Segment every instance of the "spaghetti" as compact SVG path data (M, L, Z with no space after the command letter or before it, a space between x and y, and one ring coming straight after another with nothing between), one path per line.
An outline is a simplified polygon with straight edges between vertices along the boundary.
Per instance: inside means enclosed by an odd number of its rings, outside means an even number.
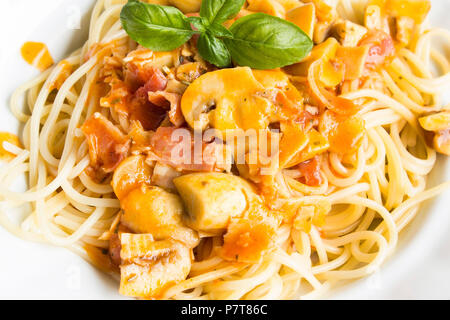
M436 149L445 152L450 123L425 133L419 118L445 113L440 96L450 84L450 65L446 57L432 46L432 36L450 42L450 31L434 28L412 16L413 27L405 44L400 44L399 29L391 58L358 79L339 79L334 96L322 84L334 82L323 66L329 62L321 58L311 63L305 73L286 68L290 83L306 98L304 104L312 118L312 131L327 137L321 149L308 158L290 158L285 167L277 168L270 178L252 176L251 167L232 168L215 164L212 169L176 168L177 164L164 162L158 152L158 145L148 142L163 128L175 128L176 114L152 108L149 124L120 110L130 102L121 95L125 89L119 86L127 76L123 71L124 64L134 63L138 68L134 76L140 77L140 66L151 60L160 67L160 72L173 88L162 97L149 95L153 105L162 100L166 106L176 94L183 95L203 75L218 72L200 58L189 43L167 56L138 47L121 27L119 15L126 0L98 0L92 13L89 38L82 48L16 90L11 99L11 111L24 126L21 139L24 147L5 142L3 148L16 156L0 168L1 223L9 231L22 238L66 247L108 273L117 274L119 268L105 251L113 252L114 236L122 235L119 261L123 274L135 265L131 241L143 225L121 227L124 218L140 200L128 201L117 192L117 184L111 184L112 173L117 174L117 166L93 161L102 157L100 149L94 154L90 135L104 123L113 124L116 131L113 153L127 147L125 154L144 158L132 158L152 170L151 180L142 184L163 186L166 197L179 196L183 176L194 171L227 171L259 187L259 197L271 213L290 217L277 220L272 246L255 262L239 257L233 262L224 251L235 252L236 248L227 244L234 237L232 225L236 227L239 239L245 232L244 222L233 218L227 234L184 225L182 245L172 236L160 235L164 230L154 230L143 247L162 244L152 238L164 238L164 244L187 247L192 235L195 250L186 257L182 248L176 252L176 259L189 259L187 276L170 283L153 294L141 294L137 288L120 291L131 296L167 299L291 299L320 297L341 280L355 279L370 275L394 252L400 233L418 213L420 204L450 188L450 182L426 190L426 180L436 161ZM320 39L321 30L343 21L370 29L369 7L401 22L405 14L395 12L395 1L361 1L341 0L335 9L322 1L255 1L248 1L245 11L262 11L281 16L301 5L315 5L316 25L313 38L318 45L328 42L329 36ZM337 126L347 126L349 132L356 134L363 129L357 139L353 134L348 140L342 135L335 139L333 131L321 130L317 114L321 115L320 122L330 121ZM30 213L18 226L8 216L6 208L30 205ZM28 179L28 191L16 192L9 190L16 178L25 174ZM338 106L344 100L358 107L346 116ZM187 12L198 11L198 1L187 1L182 9ZM161 264L175 273L180 272L167 260ZM264 74L254 71L255 79L264 84ZM339 17L330 19L323 12L324 7ZM153 270L144 286L160 275ZM153 187L139 185L143 192L151 192ZM441 76L433 76L433 66L437 66ZM389 32L389 25L384 26L380 17L379 27ZM20 101L23 95L27 104L24 112ZM127 136L133 136L133 144L127 145ZM341 60L329 60L335 68ZM341 151L353 147L349 154ZM92 128L88 127L93 118L95 122Z

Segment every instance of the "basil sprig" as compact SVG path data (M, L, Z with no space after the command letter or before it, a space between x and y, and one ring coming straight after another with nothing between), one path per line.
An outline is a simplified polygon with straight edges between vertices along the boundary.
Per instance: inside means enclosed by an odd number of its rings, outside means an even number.
M218 67L228 67L231 63L231 56L224 43L221 39L214 37L210 32L206 32L201 34L198 40L197 45L198 50L201 56L206 60Z
M220 24L231 18L235 17L237 15L244 4L245 0L203 0L200 11L200 16L203 17L211 24L215 23Z
M155 51L170 51L186 43L195 33L192 29L190 23L182 12L175 7L156 5L151 5L134 0L128 2L122 9L120 17L123 28L132 39L143 46Z
M305 53L309 53L312 49L313 45L301 29L290 22L279 18L261 13L257 13L240 18L231 26L230 30L235 37L228 39L224 39L225 43L230 51L233 58L240 65L251 65L257 69L272 69L274 66L281 67L295 63L305 57Z
M173 7L145 3L134 0L130 0L122 9L120 17L123 28L131 38L143 46L154 51L170 51L179 47L189 40L193 35L198 34L197 48L203 59L219 67L229 67L232 60L242 66L248 66L254 69L274 69L295 63L301 60L311 51L313 44L311 40L299 27L285 20L262 13L251 14L236 20L228 30L222 23L236 16L246 0L203 0L200 11L200 17L187 17L180 11Z

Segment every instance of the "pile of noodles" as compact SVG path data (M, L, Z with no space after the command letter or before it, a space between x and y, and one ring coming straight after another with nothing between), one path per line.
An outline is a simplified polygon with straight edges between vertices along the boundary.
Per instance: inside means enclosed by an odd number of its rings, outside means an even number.
M380 77L392 95L371 89L349 91L343 96L352 100L365 101L360 114L365 121L367 134L356 155L356 165L351 168L343 164L338 156L332 153L323 158L323 183L318 187L309 187L292 178L289 171L280 172L277 179L280 194L284 194L291 204L300 206L326 198L334 207L320 229L312 225L309 234L294 229L289 225L282 225L278 231L275 250L266 256L261 263L252 265L224 261L214 253L221 242L216 239L202 241L199 248L203 260L193 262L190 277L165 291L164 298L187 299L285 299L318 297L340 280L356 279L373 273L395 250L399 234L418 213L420 203L437 195L449 187L450 182L431 189L426 189L427 176L436 163L436 152L427 146L417 120L419 114L442 110L441 93L450 83L450 66L443 54L431 45L434 37L450 43L450 31L430 28L424 23L418 40L414 46L398 50L392 64L380 71ZM84 172L90 163L87 143L79 128L94 112L100 112L120 127L119 118L111 108L99 108L100 97L90 89L97 77L103 58L101 50L85 61L88 50L96 43L107 45L114 40L116 49L128 53L136 47L121 27L119 13L126 0L99 0L93 10L89 38L83 47L64 59L74 70L64 81L53 98L49 88L64 73L65 63L60 63L18 88L11 99L12 112L23 125L23 149L10 145L5 147L17 157L0 168L1 223L9 231L27 240L40 241L68 248L94 264L99 263L85 250L86 246L107 250L109 242L100 238L110 227L121 208L109 183L98 184ZM361 24L365 2L345 0L339 3L339 12L342 17ZM8 217L9 207L30 206L30 214L18 225ZM9 191L16 178L24 175L28 176L29 188L24 192ZM441 76L432 75L433 65L437 65ZM22 111L22 96L26 101L26 112Z

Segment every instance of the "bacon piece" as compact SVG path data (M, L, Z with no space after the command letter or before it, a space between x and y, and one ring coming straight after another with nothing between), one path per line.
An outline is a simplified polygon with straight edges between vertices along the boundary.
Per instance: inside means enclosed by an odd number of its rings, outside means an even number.
M85 135L89 146L89 153L91 161L91 165L95 168L101 168L105 173L113 172L114 170L127 155L130 147L130 140L111 122L99 113L95 113L93 116L86 120L81 129Z
M380 30L372 30L367 33L365 37L360 41L359 46L370 46L369 51L366 58L366 68L373 69L380 65L384 63L390 58L394 56L395 50L394 43L390 35Z
M110 83L110 90L107 95L100 99L100 106L107 108L113 108L117 112L123 114L128 114L129 112L128 106L130 100L132 96L132 93L129 87L121 80L116 79Z
M155 68L151 68L151 75L149 75L148 79L145 83L144 85L137 89L135 94L137 98L147 99L148 97L148 92L163 91L167 86L167 79L162 72Z
M202 143L202 153L195 158L194 146L194 142L190 131L186 129L179 129L172 127L159 127L151 139L151 147L154 154L150 156L151 160L155 160L178 169L189 171L200 171L207 172L216 171L220 172L228 169L228 162L224 161L225 153L225 145L213 142L211 143Z
M151 103L155 105L169 110L169 118L172 124L173 124L177 127L179 127L185 123L185 120L181 108L180 104L181 100L181 95L174 93L167 92L163 91L158 91L154 92L148 92L148 98Z
M146 83L136 91L130 103L131 120L138 120L142 125L145 130L156 130L159 126L166 116L166 110L155 104L149 101L149 93L157 91L165 90L168 81L162 72L155 68L150 68L148 72L148 78Z
M322 184L323 180L320 171L320 159L317 155L315 157L311 159L301 163L298 165L298 169L302 176L302 178L301 178L306 185L311 186L319 186Z
M137 65L133 63L127 63L127 69L125 73L125 82L131 86L137 88L143 85L147 85L149 90L155 91L158 90L163 90L167 84L167 80L163 73L157 68L153 67L144 67Z
M145 89L149 91L159 91L164 90L167 86L167 84L168 80L160 70L156 68L151 68L149 72L149 77L144 86Z
M159 127L161 123L165 118L167 111L153 104L146 100L140 99L135 97L130 104L131 113L130 120L136 120L140 122L144 130L155 130Z

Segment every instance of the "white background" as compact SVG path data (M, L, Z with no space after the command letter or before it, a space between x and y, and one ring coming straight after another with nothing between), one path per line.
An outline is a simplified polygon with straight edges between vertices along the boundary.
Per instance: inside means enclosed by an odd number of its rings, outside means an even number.
M379 272L369 278L357 281L333 293L329 298L369 299L450 299L450 194L448 193L436 200L426 204L412 225L400 236L401 240L397 252L382 268ZM60 59L66 54L80 46L86 36L89 20L88 12L95 0L0 0L0 131L18 132L17 122L9 112L8 101L14 88L36 75L36 71L24 63L20 57L20 47L24 41L41 41L47 44L56 61ZM25 299L119 299L117 282L94 268L79 257L64 249L21 241L0 228L0 299L20 298ZM450 0L433 0L432 23L450 29ZM450 167L445 158L441 156L438 166L431 176L431 184L450 179Z

